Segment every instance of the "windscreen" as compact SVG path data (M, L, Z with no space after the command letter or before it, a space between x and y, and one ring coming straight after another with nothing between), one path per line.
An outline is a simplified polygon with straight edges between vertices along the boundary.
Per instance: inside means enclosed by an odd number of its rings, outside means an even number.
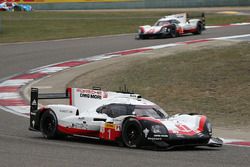
M167 117L167 115L165 111L164 110L157 106L135 106L134 111L133 109L133 114L137 115L135 116L144 117L152 117L158 119L163 119Z
M155 26L161 26L166 25L171 23L168 21L159 21L155 23Z

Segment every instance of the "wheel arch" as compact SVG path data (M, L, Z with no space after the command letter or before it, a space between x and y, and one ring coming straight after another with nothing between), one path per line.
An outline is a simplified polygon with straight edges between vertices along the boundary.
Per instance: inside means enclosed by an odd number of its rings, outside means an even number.
M143 126L141 122L135 117L131 116L127 117L123 120L121 130L122 128L121 134L122 132L121 139L122 137L122 141L127 147L131 148L139 147L142 145L143 145L145 139L144 138L142 134ZM135 145L129 145L128 142L127 137L125 133L127 133L124 131L128 130L126 128L130 127L133 126L136 128L140 127L139 128L138 130L139 134L139 137L136 139L137 141ZM128 119L132 119L131 121ZM132 122L132 125L131 124ZM124 135L125 134L125 137Z
M50 108L42 108L38 110L36 118L36 125L38 125L38 127L39 131L41 127L40 126L40 122L42 117L45 112L49 112L50 111L54 113L56 117L57 117L56 113Z

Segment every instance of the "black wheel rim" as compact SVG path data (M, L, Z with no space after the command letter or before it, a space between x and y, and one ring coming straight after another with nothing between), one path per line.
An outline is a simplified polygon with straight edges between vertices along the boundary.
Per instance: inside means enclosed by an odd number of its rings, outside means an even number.
M199 33L200 35L201 31L201 25L198 25L197 29L197 33Z
M50 117L46 117L44 121L43 128L44 133L47 134L53 133L55 129L56 124L54 119Z
M171 37L175 37L176 35L176 30L173 28L171 31Z
M139 130L134 126L129 126L127 129L126 134L127 140L127 144L130 146L136 146L139 135Z

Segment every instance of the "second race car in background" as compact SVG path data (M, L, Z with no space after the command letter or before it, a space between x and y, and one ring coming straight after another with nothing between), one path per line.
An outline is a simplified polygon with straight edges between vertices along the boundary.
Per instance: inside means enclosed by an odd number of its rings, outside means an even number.
M32 11L32 6L30 5L22 4L18 4L14 2L4 2L0 4L0 11L10 11L8 12L15 11L28 11L26 12Z
M160 19L152 26L148 25L140 26L138 30L138 35L137 33L136 39L143 39L159 37L158 38L168 37L172 37L172 38L186 34L190 33L197 34L201 34L204 29L205 31L205 17L204 13L202 14L202 18L189 19L187 14L185 13L180 13L182 14L178 14L166 16Z

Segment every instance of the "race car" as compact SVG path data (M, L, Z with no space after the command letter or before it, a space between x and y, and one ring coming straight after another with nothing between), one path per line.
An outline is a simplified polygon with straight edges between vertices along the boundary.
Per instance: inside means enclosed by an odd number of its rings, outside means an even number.
M212 137L212 127L206 116L195 114L178 114L170 116L161 108L151 101L144 99L141 95L125 91L112 92L99 89L68 88L66 93L46 94L39 94L37 88L31 88L30 113L30 130L41 132L44 137L48 139L54 139L64 136L74 136L91 138L117 142L120 145L124 145L130 148L149 146L153 146L160 148L168 149L179 146L211 146L218 147L222 146L222 139ZM69 98L69 105L61 104L56 104L44 106L38 108L38 99L53 99L56 98Z
M18 4L14 2L4 2L0 4L0 11L11 11L9 12L14 11L28 11L26 12L32 11L32 6L30 5Z
M136 39L144 39L157 37L159 38L170 37L174 38L182 35L185 34L191 33L196 34L201 34L204 29L205 31L205 16L203 12L202 17L201 19L188 19L188 17L186 13L180 13L182 14L178 14L166 16L160 19L152 26L148 25L140 26L138 30L138 34L136 35Z

